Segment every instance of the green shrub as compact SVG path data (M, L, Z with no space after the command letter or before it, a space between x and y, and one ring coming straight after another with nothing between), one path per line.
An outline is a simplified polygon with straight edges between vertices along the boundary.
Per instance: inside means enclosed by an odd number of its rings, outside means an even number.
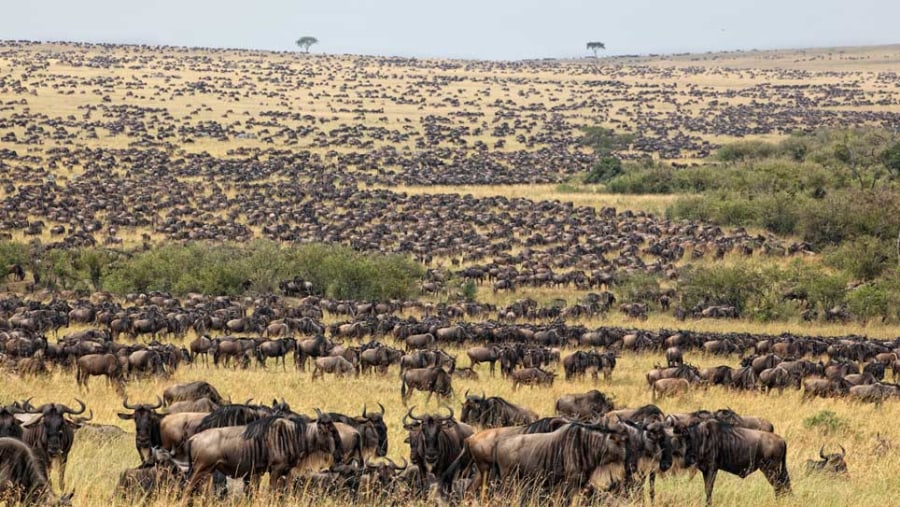
M696 305L726 305L733 306L737 309L738 313L742 315L762 293L762 288L767 284L759 272L744 265L733 266L689 266L682 270L679 278L678 289L685 307L690 308Z
M18 264L24 267L28 264L29 256L28 248L26 244L10 241L2 241L0 244L0 268L4 268L8 265L14 264Z
M822 433L826 435L839 433L843 432L849 428L848 422L839 416L833 411L823 410L810 417L805 418L803 422L804 427L808 429L817 429Z
M660 291L659 278L651 274L639 272L633 272L620 278L615 290L620 301L627 302L644 302L650 304L655 303L659 297Z
M863 236L844 242L830 251L825 257L825 264L843 270L856 280L872 280L878 277L889 267L896 266L895 251L891 243L871 236Z
M605 182L621 174L623 170L622 162L619 158L610 155L601 157L594 165L592 169L584 179L584 183L600 183Z
M721 161L726 162L735 162L756 159L763 159L771 157L778 153L778 146L764 141L754 140L747 140L731 143L721 147L716 153L716 158Z

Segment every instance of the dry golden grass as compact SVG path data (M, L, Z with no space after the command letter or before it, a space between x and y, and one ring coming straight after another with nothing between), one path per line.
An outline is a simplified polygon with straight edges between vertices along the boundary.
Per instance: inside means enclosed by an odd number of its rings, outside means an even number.
M764 417L775 423L776 431L788 441L788 462L795 494L776 503L771 488L759 473L744 480L720 473L715 490L716 505L770 505L803 506L815 503L823 506L884 505L900 493L900 430L892 424L900 415L900 403L894 402L880 406L855 404L839 399L818 399L803 403L799 391L787 390L783 395L735 392L713 387L706 391L694 391L681 398L660 400L657 404L668 413L729 407L738 412ZM400 420L405 412L400 400L396 368L384 376L336 379L311 382L309 372L283 371L279 368L239 370L200 367L183 367L169 380L145 380L128 384L129 399L151 401L169 384L203 379L209 381L234 400L253 398L261 402L283 397L299 412L312 413L314 408L353 413L359 412L365 402L371 408L379 401L386 406L390 445L389 456L397 460L409 454ZM623 354L610 382L565 381L560 378L551 388L521 388L514 393L509 382L499 377L489 378L486 365L478 368L482 381L454 380L455 396L451 403L458 415L461 397L466 390L500 396L547 416L553 413L555 399L565 394L597 388L613 396L617 406L638 406L651 402L644 375L655 364L664 360L661 354ZM120 471L138 463L132 435L100 443L88 437L78 436L70 460L68 478L76 493L76 505L107 505ZM133 432L132 423L117 418L121 400L101 381L93 380L90 392L80 393L71 374L55 371L50 378L25 380L4 374L2 402L34 396L34 403L57 401L71 403L78 396L93 410L95 423L112 424ZM822 444L830 449L842 444L847 450L850 478L840 480L804 475L805 460L815 458ZM657 502L661 505L703 505L703 480L681 476L660 480ZM825 410L834 412L847 425L833 434L805 425L803 421ZM738 363L738 357L707 357L690 353L686 359L700 367ZM426 405L424 395L416 392L410 400L417 413L440 410L436 400ZM878 434L894 442L894 450L882 455L874 454ZM271 505L277 502L262 493L252 505ZM506 505L509 500L495 497L487 505ZM318 498L316 502L334 506L341 501ZM169 501L161 500L151 505L167 505ZM464 351L455 349L450 351L465 357Z

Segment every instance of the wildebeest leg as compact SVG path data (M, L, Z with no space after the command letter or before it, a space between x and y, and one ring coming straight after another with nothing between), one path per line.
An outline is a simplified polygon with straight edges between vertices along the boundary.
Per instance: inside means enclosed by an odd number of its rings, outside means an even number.
M791 492L790 480L786 465L786 455L780 463L769 463L761 467L762 470L767 480L774 489L776 497L783 496Z
M710 471L703 471L704 483L705 484L706 502L707 507L712 506L712 495L715 481L716 479L717 471L718 470L714 469Z
M655 482L656 476L655 472L650 472L649 477L649 493L651 504L652 506L655 501Z
M58 473L59 477L60 491L65 491L65 472L67 459L65 456L61 456L57 458L52 458L51 461L57 461L59 469Z

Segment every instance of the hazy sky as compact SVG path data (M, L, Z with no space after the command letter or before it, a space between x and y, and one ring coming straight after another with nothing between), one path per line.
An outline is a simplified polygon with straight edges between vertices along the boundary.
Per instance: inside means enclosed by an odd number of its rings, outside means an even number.
M501 59L586 56L585 43L591 39L606 42L607 54L664 53L713 50L786 48L899 43L900 0L881 0L507 0L221 0L4 0L0 13L0 39L58 40L294 50L293 41L303 35L313 35L321 41L312 52Z

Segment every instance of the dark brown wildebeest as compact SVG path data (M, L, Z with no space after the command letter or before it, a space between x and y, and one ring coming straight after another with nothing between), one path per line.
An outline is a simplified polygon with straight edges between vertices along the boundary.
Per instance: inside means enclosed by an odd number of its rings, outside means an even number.
M709 420L686 428L685 466L696 466L704 476L707 506L712 504L712 495L717 472L722 470L743 478L760 469L773 487L777 496L781 496L790 492L790 482L786 462L787 445L781 437L773 433L735 427L716 420Z
M556 376L555 372L548 372L538 367L532 367L513 371L510 376L513 382L512 390L516 391L519 385L530 385L528 386L541 385L552 386Z
M527 425L538 419L537 414L530 410L512 404L500 397L491 397L485 398L484 393L480 396L470 395L467 390L462 408L460 422L487 428L510 426Z
M333 422L316 408L317 422L310 422L306 417L274 415L260 419L243 426L232 426L208 429L191 437L187 444L191 465L191 474L185 491L188 496L216 470L230 477L243 479L247 487L251 481L257 482L262 474L268 472L270 477L270 489L275 490L291 470L312 453L330 453L334 463L341 463L343 455L340 435Z
M142 463L139 467L125 470L121 474L115 489L114 498L140 504L171 488L179 488L183 486L186 480L185 474L175 462L170 452L163 449L153 448L148 459Z
M280 357L284 371L286 368L286 356L288 352L296 349L296 339L289 337L285 337L275 340L270 340L260 343L256 350L258 364L263 367L266 367L266 360L273 357L276 359L276 366Z
M388 449L388 438L387 427L383 417L386 409L379 402L380 412L368 412L364 405L361 416L354 417L336 413L330 413L326 414L336 423L343 423L353 427L360 433L362 439L361 444L363 456L367 459L372 456L383 457L387 455Z
M73 444L75 431L83 421L77 422L69 419L65 416L80 415L86 410L84 403L76 399L80 406L80 410L74 410L65 405L49 403L35 408L26 400L23 407L27 414L40 414L34 420L24 424L23 441L30 446L41 463L46 465L48 476L54 462L58 463L59 486L60 490L65 490L65 472L68 456Z
M405 405L413 390L417 390L428 393L427 402L433 394L437 394L441 398L446 398L452 395L452 377L447 371L440 367L434 366L435 367L409 369L401 372L400 376L401 380L401 399Z
M327 356L335 346L335 343L326 339L324 335L319 334L315 337L297 342L294 354L294 359L295 367L305 371L307 359Z
M773 388L778 389L780 395L785 388L794 385L799 388L800 381L799 377L794 376L784 368L778 366L764 370L759 373L759 385L764 388L767 393Z
M434 335L430 333L426 333L422 334L416 334L410 335L405 339L406 351L414 350L418 350L432 348L434 345L436 340Z
M163 396L164 405L169 405L177 401L191 401L200 399L204 397L219 405L226 403L216 389L210 383L203 381L196 381L184 384L177 384L164 389Z
M721 365L705 369L699 371L701 381L704 386L715 385L731 385L733 368L726 365Z
M25 505L70 505L71 493L58 499L54 494L41 461L36 455L32 448L18 439L4 437L0 439L0 499L13 500L18 504Z
M136 448L142 463L147 463L151 458L153 448L162 446L162 442L160 430L160 425L163 415L155 411L162 407L163 401L158 396L156 405L147 404L129 405L127 395L123 401L123 407L133 412L129 413L119 413L117 414L120 419L134 421L136 430L135 437Z
M523 494L528 495L541 490L558 491L563 495L563 504L570 504L574 496L591 485L597 490L609 485L601 484L602 480L615 478L630 488L633 483L633 468L626 463L628 459L629 435L621 424L612 427L579 423L569 423L550 433L510 436L499 441L494 450L496 466L501 480L508 482L518 478L518 484L526 486Z
M598 390L592 390L584 393L568 394L563 396L556 401L555 408L557 414L573 419L587 422L594 421L599 417L614 409L614 404L608 397Z
M474 433L470 426L458 423L454 418L453 410L448 407L449 415L444 417L429 414L422 417L417 417L412 414L414 407L409 409L403 420L403 427L409 431L408 441L410 446L410 459L413 465L417 466L421 472L420 479L420 487L424 490L428 476L432 473L435 478L441 478L458 455L462 449L463 441ZM412 422L407 421L412 418Z
M16 414L23 414L25 410L23 410L15 404L7 406L0 406L0 437L6 437L15 438L21 441L23 434L22 421L16 417Z
M204 365L208 367L209 353L213 348L215 344L215 342L207 336L203 335L193 340L189 345L190 355L191 353L192 364L195 363L198 355L203 355L204 359Z
M371 348L364 350L360 353L360 367L361 373L366 373L374 368L376 372L384 373L390 365L399 363L404 353L400 350L385 346Z
M470 360L471 366L473 367L483 362L489 363L489 371L491 376L494 376L496 363L499 359L499 348L495 346L486 347L482 346L469 348L466 353Z
M806 465L806 469L807 473L822 472L837 475L848 475L848 470L847 465L845 460L846 452L844 448L840 445L841 453L824 454L824 445L820 449L820 460L807 460Z
M106 376L107 384L112 384L121 395L124 391L124 377L122 364L116 356L112 354L88 354L78 358L76 362L76 381L79 386L83 386L87 391L89 376Z

